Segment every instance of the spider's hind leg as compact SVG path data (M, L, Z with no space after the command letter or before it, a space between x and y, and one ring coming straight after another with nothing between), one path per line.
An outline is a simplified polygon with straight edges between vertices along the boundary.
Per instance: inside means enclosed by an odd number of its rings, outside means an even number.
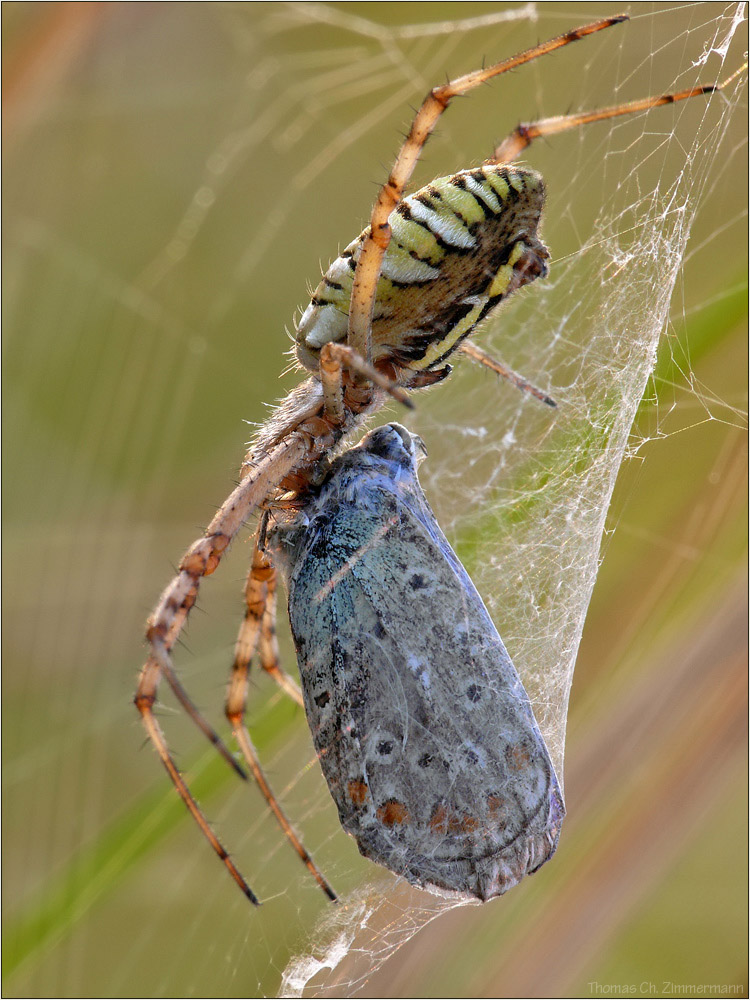
M244 720L248 693L250 661L257 647L261 649L261 664L297 700L301 700L296 684L280 668L275 651L275 630L273 621L275 614L276 569L256 538L253 558L246 586L246 613L238 637L225 711L242 754L276 819L295 850L329 899L336 901L337 897L297 835L281 807L262 770L257 752L251 740Z

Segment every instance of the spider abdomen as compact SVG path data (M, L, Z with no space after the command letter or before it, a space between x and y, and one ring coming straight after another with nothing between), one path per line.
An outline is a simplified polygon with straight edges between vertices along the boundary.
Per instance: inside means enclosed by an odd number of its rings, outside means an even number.
M385 367L401 382L408 385L413 373L436 368L493 308L516 289L546 273L549 253L536 234L544 201L544 183L537 172L510 166L489 164L437 179L400 202L389 218L392 234L378 282L372 325L372 360L376 366ZM301 318L297 331L297 357L303 366L317 373L321 346L328 342L346 342L349 306L355 269L365 234L362 234L331 264Z

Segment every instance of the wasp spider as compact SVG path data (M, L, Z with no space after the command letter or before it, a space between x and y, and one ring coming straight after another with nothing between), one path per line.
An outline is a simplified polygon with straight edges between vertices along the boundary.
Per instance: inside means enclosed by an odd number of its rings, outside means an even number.
M627 19L623 14L577 28L494 65L470 73L430 90L418 111L387 180L379 192L367 229L331 264L298 325L295 344L298 362L312 374L284 399L260 431L243 461L240 483L220 508L201 538L188 549L147 623L148 654L134 699L149 736L185 804L243 892L255 904L258 899L210 827L177 768L153 711L160 679L163 675L181 704L237 772L247 777L216 733L197 711L174 673L170 654L196 600L201 579L214 572L231 542L253 511L285 497L299 497L315 476L316 465L390 396L411 407L410 391L432 385L450 374L447 359L458 350L554 407L554 401L467 339L487 313L520 287L547 273L548 252L537 233L545 196L542 178L534 171L511 164L537 138L712 92L719 88L709 85L593 111L549 118L517 126L483 165L438 178L412 195L403 195L423 146L451 100L504 73ZM243 721L251 659L257 650L261 665L300 703L299 689L278 665L275 629L276 572L263 546L257 542L246 586L246 613L238 637L225 711L248 766L289 839L330 900L337 898L289 824L265 779Z

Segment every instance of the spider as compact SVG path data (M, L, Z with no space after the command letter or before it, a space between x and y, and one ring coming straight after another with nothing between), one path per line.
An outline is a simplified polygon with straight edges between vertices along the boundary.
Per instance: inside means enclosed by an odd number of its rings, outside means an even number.
M258 899L211 828L176 765L153 710L162 674L185 710L242 779L248 775L190 699L173 670L171 651L196 600L201 578L214 572L233 538L255 510L299 498L318 475L321 461L390 396L411 408L410 390L431 386L451 373L447 360L457 350L553 407L553 399L466 339L481 320L515 290L546 274L549 253L537 234L544 198L544 184L538 173L511 164L535 139L719 90L734 79L592 111L549 118L516 126L481 167L442 177L406 198L404 193L422 149L450 101L497 76L629 18L620 14L575 29L505 60L457 78L431 90L420 107L373 208L369 225L329 268L298 323L296 338L297 361L312 374L282 401L252 443L242 464L240 483L222 505L202 536L190 546L148 620L146 634L150 652L140 674L135 702L147 732L184 803L244 894L256 905ZM245 761L285 833L325 894L335 902L336 895L294 832L269 786L244 723L250 661L257 650L260 664L295 701L303 703L297 685L280 667L275 631L276 571L264 547L262 518L245 590L246 610L236 644L225 712Z

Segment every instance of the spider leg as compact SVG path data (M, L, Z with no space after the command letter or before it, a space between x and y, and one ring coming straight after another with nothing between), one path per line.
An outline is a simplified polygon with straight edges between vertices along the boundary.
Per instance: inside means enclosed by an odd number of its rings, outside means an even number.
M473 361L491 370L521 390L527 392L547 405L553 407L557 406L556 402L546 393L533 385L505 364L495 359L467 338L459 345L459 349Z
M250 665L253 655L258 651L261 666L296 703L303 707L302 693L293 679L281 668L275 627L276 613L277 576L274 565L265 554L260 543L256 540L252 563L248 575L245 588L246 611L237 637L232 671L233 683L235 678L249 678Z
M380 372L351 346L331 341L323 345L320 354L320 375L323 386L326 411L337 423L342 423L344 418L344 409L342 372L343 366L382 389L408 408L414 409L414 404L405 389Z
M337 896L315 864L312 858L296 834L268 783L244 722L247 699L250 660L255 650L265 614L270 580L272 591L275 587L276 572L269 558L256 542L252 564L246 588L247 613L239 634L225 710L233 732L247 764L284 833L304 863L329 899L336 902Z
M178 701L199 728L229 764L243 780L247 780L247 775L220 737L210 724L202 715L189 696L170 663L164 669L164 675ZM166 645L167 651L171 649L182 628L188 612L187 608L183 607L176 614L167 637Z
M369 362L372 356L371 343L371 324L378 280L391 235L388 218L400 201L423 148L441 115L454 97L465 93L495 77L594 33L627 20L628 15L618 15L582 26L493 65L459 77L430 91L415 116L408 134L397 156L387 181L380 191L372 211L368 233L363 243L357 265L352 288L347 342L359 356Z
M532 123L521 123L498 145L488 163L506 163L514 161L537 138L557 134L599 121L609 120L616 117L634 114L654 108L722 90L737 76L741 70L719 84L700 85L677 92L628 102L602 109L541 119Z
M162 670L166 679L179 703L196 725L203 733L237 774L244 780L248 780L248 775L236 760L219 735L202 715L186 691L170 663L162 663Z
M276 587L277 576L274 572L273 577L267 582L266 605L260 627L260 634L258 648L260 664L263 670L269 674L283 691L299 705L304 708L302 692L292 677L281 667L276 629L277 588Z
M222 860L234 880L249 900L255 905L259 905L259 901L212 830L202 811L190 791L170 753L163 733L153 712L159 678L162 672L169 673L171 669L169 653L163 640L156 637L152 642L152 654L147 660L142 670L135 702L140 712L145 728L180 796L214 850Z
M321 350L320 355L319 369L320 379L323 391L324 409L331 419L337 424L343 424L345 416L344 391L342 377L342 368L340 360L330 348L330 344L325 344Z
M274 580L276 573L275 568L256 542L253 554L253 558L246 582L245 591L246 611L236 641L228 703L235 701L237 695L232 693L236 677L246 679L249 674L251 660L257 648L261 625L266 606L266 598L269 580Z
M311 448L308 436L300 431L289 435L256 461L248 464L246 474L215 515L202 538L193 543L181 560L178 572L164 591L148 623L146 636L152 647L152 657L157 642L161 642L167 651L172 648L197 597L200 579L214 572L233 538L251 513L262 503L272 484L278 482L305 458L312 460L325 448L326 442L320 442L315 448Z
M148 623L147 632L150 654L142 669L134 700L148 735L183 801L207 839L245 895L256 905L258 900L212 830L176 766L160 726L153 713L160 678L163 672L180 701L213 742L212 731L202 720L177 680L171 663L170 652L197 597L200 579L214 571L232 539L249 515L264 499L273 485L306 460L311 462L331 444L324 433L312 446L312 436L303 423L281 441L268 449L261 457L242 466L246 473L238 486L229 496L210 523L203 538L194 543L183 557L177 574L164 591ZM224 748L224 755L230 759L230 753Z

